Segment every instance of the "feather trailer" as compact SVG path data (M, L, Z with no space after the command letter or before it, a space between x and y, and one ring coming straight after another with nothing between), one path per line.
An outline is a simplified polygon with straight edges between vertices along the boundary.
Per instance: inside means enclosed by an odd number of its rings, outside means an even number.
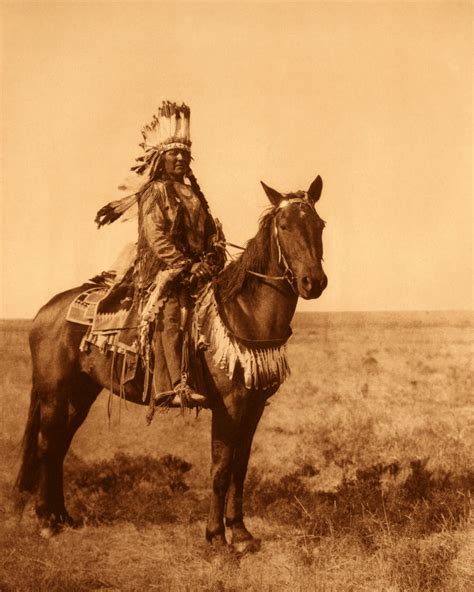
M110 202L101 208L97 213L95 221L99 227L110 224L122 216L127 212L127 214L121 221L128 220L138 214L138 198L140 194L146 187L149 182L147 177L145 177L132 171L118 188L121 192L127 192L127 196Z
M126 211L137 203L138 198L138 194L136 193L118 200L112 201L101 208L97 213L95 220L99 228L102 226L110 224L120 218L124 213Z

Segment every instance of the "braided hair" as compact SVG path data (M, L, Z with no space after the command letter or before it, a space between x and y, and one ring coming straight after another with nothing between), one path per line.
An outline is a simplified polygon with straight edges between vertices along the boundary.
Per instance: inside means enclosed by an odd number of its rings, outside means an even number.
M219 234L219 230L217 227L216 221L211 213L209 205L207 201L191 168L188 169L187 177L191 184L191 188L198 198L212 225L213 233L217 235Z
M210 208L208 203L200 187L196 177L190 167L187 174L187 177L191 183L191 187L193 191L199 199L203 208L206 212L206 213L210 214Z

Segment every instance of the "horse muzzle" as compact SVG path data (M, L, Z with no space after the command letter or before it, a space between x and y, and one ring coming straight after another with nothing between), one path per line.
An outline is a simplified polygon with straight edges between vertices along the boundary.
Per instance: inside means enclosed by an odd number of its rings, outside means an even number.
M316 276L306 275L302 277L297 279L297 286L299 295L304 299L314 299L319 298L324 290L327 286L328 282L327 276L323 273Z

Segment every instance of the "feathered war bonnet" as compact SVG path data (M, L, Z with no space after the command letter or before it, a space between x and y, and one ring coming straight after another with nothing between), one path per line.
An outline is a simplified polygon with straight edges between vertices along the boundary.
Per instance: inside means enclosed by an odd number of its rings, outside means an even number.
M95 220L99 227L113 222L122 216L127 211L135 205L141 192L147 184L154 179L164 153L169 150L180 149L191 152L190 127L190 108L183 103L179 106L175 103L163 101L162 106L158 108L158 113L154 115L151 122L142 129L143 142L138 145L144 150L144 154L136 159L137 164L131 168L132 173L123 184L119 186L120 190L128 192L127 196L109 203L100 209L97 214Z

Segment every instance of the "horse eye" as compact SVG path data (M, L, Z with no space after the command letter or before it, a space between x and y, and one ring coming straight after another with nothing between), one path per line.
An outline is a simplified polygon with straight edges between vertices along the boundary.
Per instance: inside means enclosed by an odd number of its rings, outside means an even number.
M282 230L287 230L287 225L283 223L280 223L279 228Z

